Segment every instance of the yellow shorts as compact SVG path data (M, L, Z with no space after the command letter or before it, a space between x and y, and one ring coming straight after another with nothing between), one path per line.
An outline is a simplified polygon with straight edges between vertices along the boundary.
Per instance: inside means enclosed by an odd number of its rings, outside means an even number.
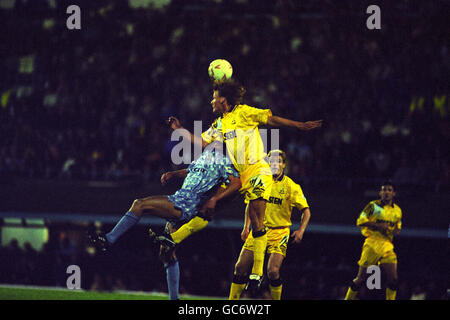
M251 166L241 173L240 177L242 185L240 193L244 194L245 199L244 200L246 204L253 200L260 198L267 200L269 199L271 192L271 188L273 184L273 180L272 173L268 164L264 161L261 161Z
M287 246L290 234L290 229L289 227L277 229L273 229L267 226L267 245L266 249L268 254L275 253L279 253L285 257L286 255ZM254 251L253 240L252 232L250 232L242 248L252 251Z
M361 256L360 260L358 261L358 265L366 268L371 265L374 265L390 263L397 263L397 257L394 251L394 247L392 243L388 241L384 240L370 238L366 238L366 239L363 245Z

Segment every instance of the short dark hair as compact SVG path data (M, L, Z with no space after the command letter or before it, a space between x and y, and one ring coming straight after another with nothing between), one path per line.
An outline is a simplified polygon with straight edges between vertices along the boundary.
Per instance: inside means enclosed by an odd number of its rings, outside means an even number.
M240 104L246 91L244 87L237 81L232 78L231 79L221 80L215 80L213 84L213 90L219 92L219 96L225 97L229 105L234 106Z
M269 151L269 152L267 156L269 159L271 156L275 156L277 155L281 157L283 161L283 163L286 163L287 161L287 157L285 152L281 150L277 149L276 149Z
M392 181L393 180L387 179L389 180L385 180L382 184L381 187L386 186L392 186L393 189L396 190L395 186Z

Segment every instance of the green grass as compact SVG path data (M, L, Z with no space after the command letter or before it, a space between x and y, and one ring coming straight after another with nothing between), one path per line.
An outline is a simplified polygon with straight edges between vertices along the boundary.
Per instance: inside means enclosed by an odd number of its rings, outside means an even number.
M58 289L35 287L0 286L0 300L168 300L168 295L166 294L135 292L137 293L123 292L109 292L87 291L62 289ZM179 297L183 300L221 300L226 298L193 296L187 295L182 295Z

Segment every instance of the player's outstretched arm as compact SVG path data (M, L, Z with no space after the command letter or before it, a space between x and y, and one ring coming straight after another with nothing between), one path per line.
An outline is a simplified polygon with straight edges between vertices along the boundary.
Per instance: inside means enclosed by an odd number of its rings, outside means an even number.
M187 170L185 169L181 169L183 170L172 171L165 173L161 176L161 184L165 185L169 180L175 177L180 178L185 178L187 175Z
M323 120L319 120L303 122L291 120L277 116L269 116L267 120L267 124L270 126L277 127L290 127L306 131L306 130L310 130L321 127L322 125Z
M242 186L240 179L232 175L231 174L228 178L230 182L226 187L227 188L219 188L215 195L212 197L207 201L205 203L200 211L201 213L205 213L209 215L211 215L214 213L217 202L231 195L235 192L239 190Z
M202 139L202 138L194 135L194 134L190 132L182 126L178 118L172 116L171 115L167 121L166 121L170 126L173 130L179 130L180 134L185 138L190 140L193 144L201 145L203 149L204 148L208 145L208 143Z

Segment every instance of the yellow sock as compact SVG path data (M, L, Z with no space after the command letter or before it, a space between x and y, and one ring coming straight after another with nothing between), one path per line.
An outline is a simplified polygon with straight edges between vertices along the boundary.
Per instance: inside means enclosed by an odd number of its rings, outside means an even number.
M354 291L349 287L345 297L345 300L355 300L355 299L357 295L358 291Z
M252 274L256 274L260 276L264 275L263 274L263 268L264 264L265 252L267 244L267 235L265 232L262 236L254 237L254 260L252 270Z
M389 289L391 288L386 288L386 300L394 300L396 299L396 295L397 291L395 290Z
M242 293L246 285L245 283L241 284L236 283L232 282L230 290L229 299L230 300L239 300Z
M282 286L283 285L275 286L269 285L271 297L272 297L272 300L281 300Z
M202 218L196 216L187 223L183 225L176 231L170 234L175 243L179 243L194 233L199 231L206 227L208 223L208 221Z

